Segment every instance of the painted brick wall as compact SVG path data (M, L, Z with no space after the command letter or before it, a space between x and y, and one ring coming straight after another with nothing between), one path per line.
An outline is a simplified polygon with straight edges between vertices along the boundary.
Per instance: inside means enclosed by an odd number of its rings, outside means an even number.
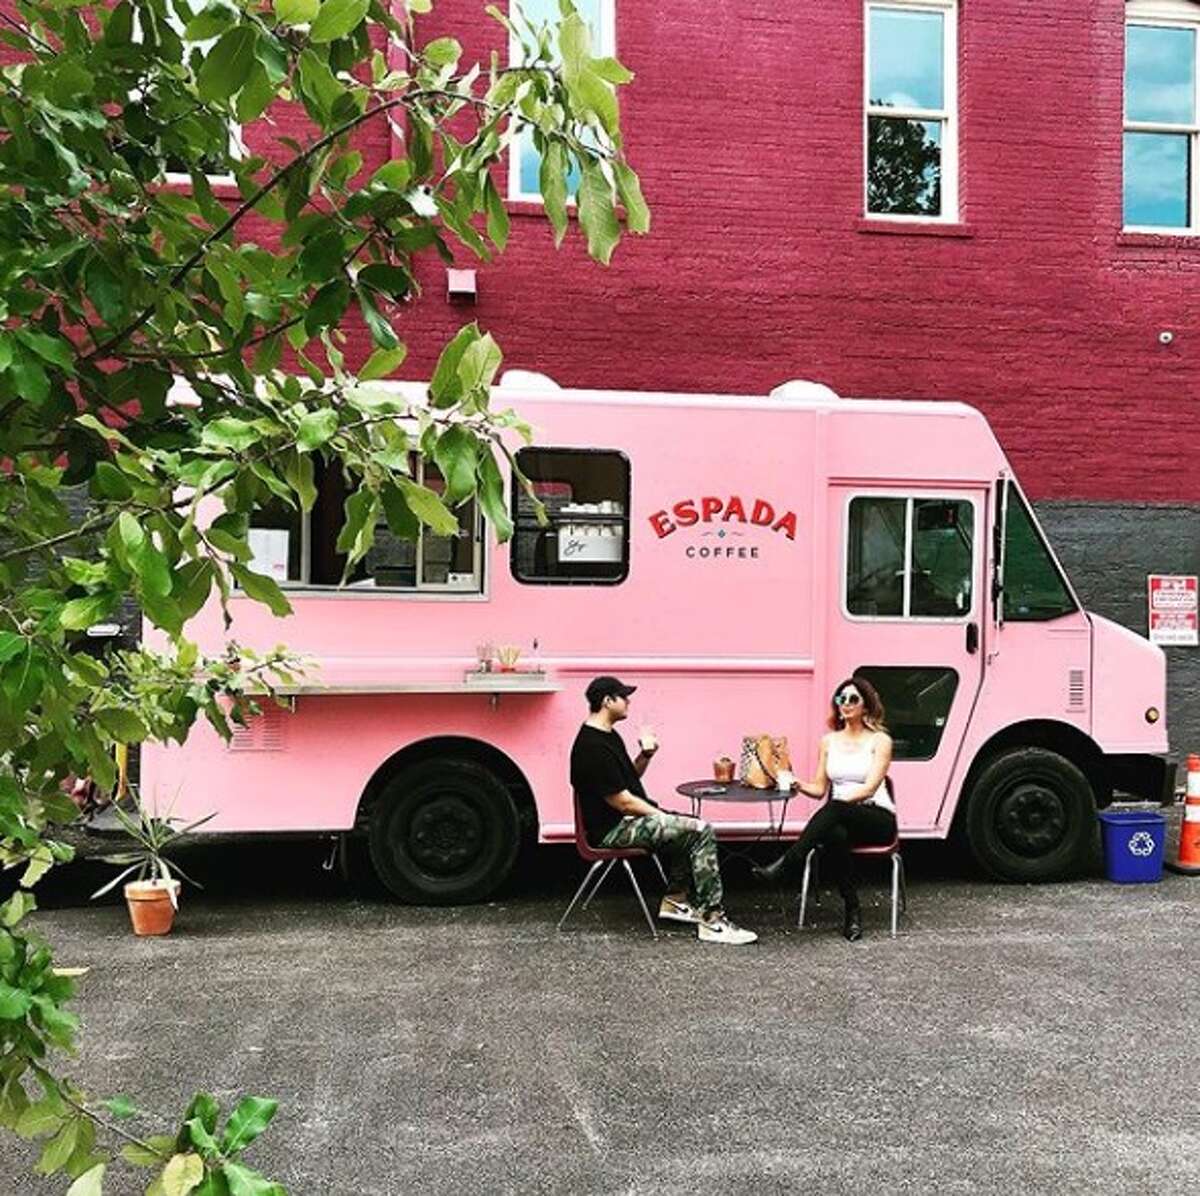
M629 147L655 216L652 236L623 244L608 271L588 264L577 243L556 256L543 222L518 213L508 254L479 268L479 301L472 310L446 306L441 268L426 271L427 295L411 309L409 376L427 375L437 347L464 318L477 318L501 340L508 364L543 370L567 385L760 392L789 377L815 377L847 395L961 398L984 409L1035 498L1200 501L1200 473L1183 467L1200 436L1191 424L1200 347L1200 239L1121 238L1122 0L962 0L960 18L962 236L884 235L861 229L863 8L856 0L791 5L759 0L724 6L618 0L618 54L637 74L624 110ZM421 38L465 30L468 53L501 44L477 0L443 0L419 28ZM1156 336L1167 327L1177 336L1168 348Z
M758 0L716 7L683 0L617 0L617 53L638 75L623 109L628 143L654 212L653 234L625 242L607 271L588 262L577 238L556 254L541 214L516 204L509 252L479 269L479 302L468 309L446 304L444 269L434 261L422 267L426 292L398 322L412 349L405 376L427 377L439 347L462 321L476 318L500 339L508 365L542 370L567 385L759 393L792 376L819 379L850 396L961 398L984 409L1034 498L1200 503L1200 472L1185 467L1197 445L1195 381L1200 349L1200 238L1121 237L1122 0L960 0L961 236L871 231L862 220L862 11L859 0L790 4ZM417 24L421 41L453 31L473 58L505 45L482 0L442 0ZM281 106L246 135L252 150L272 157L277 136L306 134L302 110ZM382 123L365 126L357 142L371 170L402 147ZM365 332L353 323L352 359L366 356ZM270 245L273 230L250 222L248 232ZM1157 343L1162 328L1176 333L1170 347Z

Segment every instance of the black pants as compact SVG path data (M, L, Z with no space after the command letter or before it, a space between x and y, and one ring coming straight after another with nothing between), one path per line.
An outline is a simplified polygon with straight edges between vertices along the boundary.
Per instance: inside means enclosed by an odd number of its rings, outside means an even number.
M785 857L790 871L797 875L802 871L808 850L820 847L823 860L848 906L856 906L858 902L851 850L853 846L884 845L895 839L897 827L895 814L876 805L829 800L813 816L798 839L788 850Z

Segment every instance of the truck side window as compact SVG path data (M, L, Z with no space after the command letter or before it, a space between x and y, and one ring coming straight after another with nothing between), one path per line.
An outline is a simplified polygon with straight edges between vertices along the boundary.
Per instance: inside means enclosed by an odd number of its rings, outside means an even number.
M338 469L317 458L315 465L316 501L307 517L275 499L254 514L247 537L253 556L250 567L273 577L280 585L301 588L335 588L341 585L345 558L335 545L344 520L344 502L353 488ZM460 529L456 536L438 536L425 526L411 529L416 538L395 535L382 512L377 522L374 543L345 582L349 588L446 593L480 593L482 588L482 522L476 501L472 498L454 509ZM435 464L413 455L412 477L440 495L446 486Z
M853 672L862 676L876 688L884 705L886 725L893 738L893 758L899 760L925 760L935 757L942 737L959 681L957 671L944 667L861 666Z
M858 617L964 618L972 607L973 573L974 506L967 499L863 496L852 498L849 509L846 592L847 611Z
M1045 621L1075 612L1078 607L1035 522L1027 504L1015 486L1010 484L1008 488L1007 513L1005 528L1003 615L1006 621Z
M546 448L522 448L516 457L518 469L527 478L532 495L515 479L513 487L513 533L510 559L512 572L517 581L529 584L618 584L628 576L629 548L630 466L628 458L619 451ZM536 502L543 504L547 523L538 521Z

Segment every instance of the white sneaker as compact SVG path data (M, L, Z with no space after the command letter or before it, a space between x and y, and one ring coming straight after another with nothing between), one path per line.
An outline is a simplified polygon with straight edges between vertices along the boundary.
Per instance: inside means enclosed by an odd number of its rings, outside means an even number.
M698 937L699 941L719 943L730 945L745 945L757 941L758 937L756 933L739 927L729 921L727 917L722 916L708 921L700 920L698 924Z
M668 896L663 896L658 912L658 919L689 924L698 924L701 920L698 912L688 902L676 900Z

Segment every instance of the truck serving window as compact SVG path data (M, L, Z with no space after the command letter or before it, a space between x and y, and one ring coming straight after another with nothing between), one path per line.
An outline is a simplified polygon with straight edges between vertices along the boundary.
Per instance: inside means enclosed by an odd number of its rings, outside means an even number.
M1005 527L1003 616L1006 621L1048 621L1076 611L1078 607L1034 520L1027 504L1015 485L1009 484L1007 488L1007 510Z
M346 556L337 550L337 539L344 520L344 502L353 489L338 470L317 459L315 473L317 498L307 518L276 500L255 514L247 537L253 556L251 567L274 578L280 585L298 588L339 587L342 579ZM370 590L426 591L432 593L479 593L482 588L482 521L473 498L454 510L460 527L457 536L438 536L424 526L402 529L412 534L408 538L394 533L382 511L376 524L374 544L347 579L348 588ZM444 492L444 482L436 466L413 455L412 478L439 495Z
M870 618L966 618L972 609L973 577L974 507L969 500L946 498L860 496L850 500L848 524L846 605L849 615Z
M513 533L510 559L513 576L520 582L530 584L618 584L628 575L629 553L630 464L625 454L616 451L548 448L524 448L517 453L517 466L529 481L534 498L516 481L513 487ZM535 499L544 507L547 523L538 521Z
M884 705L886 725L893 738L893 758L899 760L926 760L935 757L942 738L959 680L956 670L944 667L864 666L854 669L854 675L863 677L876 688Z

